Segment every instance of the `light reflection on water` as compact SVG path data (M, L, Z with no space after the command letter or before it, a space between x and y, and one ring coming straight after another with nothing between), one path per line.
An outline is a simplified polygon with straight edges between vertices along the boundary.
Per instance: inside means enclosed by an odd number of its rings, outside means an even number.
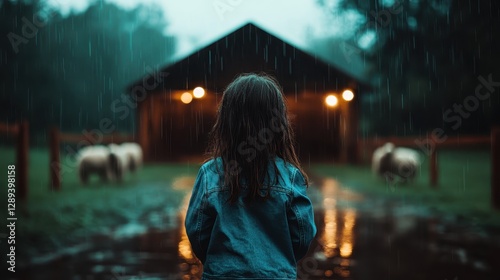
M354 244L353 230L354 228L356 217L356 210L353 208L347 208L340 211L337 206L337 199L340 187L337 181L333 179L326 179L321 187L324 197L323 201L324 217L324 229L322 233L321 240L323 244L323 252L326 258L330 258L335 257L338 250L341 257L346 258L350 257L352 253Z
M310 253L313 258L312 261L316 271L308 271L309 274L320 279L329 278L342 279L351 277L352 266L353 264L352 256L355 243L354 230L358 213L355 209L346 202L358 201L362 199L359 195L352 192L341 187L337 181L327 177L318 188L322 195L321 205L316 213L316 221L319 232L316 239L317 245L313 247L314 251Z
M201 279L202 269L202 264L196 257L193 253L186 231L184 224L185 223L186 215L187 210L191 194L189 193L184 199L179 215L180 220L179 233L178 253L180 258L180 263L179 267L181 271L182 275L182 279Z
M335 257L335 248L337 248L337 211L333 209L329 209L325 210L325 214L324 218L325 226L322 239L324 246L324 253L327 258Z
M350 257L352 253L354 240L353 237L353 230L355 222L356 215L356 211L355 210L351 208L352 209L346 209L343 216L344 218L344 223L342 231L341 241L340 254L342 257L346 258Z
M420 209L412 205L382 204L373 198L361 196L331 179L326 179L317 187L309 189L316 210L315 217L318 232L308 255L297 265L300 279L409 279L418 275L420 279L500 279L495 257L499 247L496 241L500 231L484 232L484 237L463 224L446 223L433 217L420 217L416 211ZM138 221L157 221L150 216L159 216L168 226L149 229L144 234L132 221L105 233L87 236L86 246L68 247L65 253L29 266L16 268L17 279L201 279L202 266L193 254L184 227L185 214L189 200L189 195L184 198L181 209L171 206L152 209L151 213L144 213ZM184 177L173 182L175 189L189 191L195 178ZM363 208L358 208L354 202L362 201ZM423 272L422 268L433 268Z
M339 207L338 201L355 196L350 194L346 195L346 190L342 190L338 182L333 179L325 179L321 187L321 192L323 196L323 213L318 213L320 220L323 215L323 221L319 221L318 228L319 232L317 241L321 244L321 249L320 253L325 255L322 259L326 260L324 270L321 264L318 268L325 277L338 277L347 278L351 276L351 269L352 263L350 258L353 252L354 244L354 236L353 231L355 226L357 215L356 209L351 207ZM190 194L185 197L179 215L179 233L178 254L180 261L179 268L183 279L201 279L202 269L202 265L192 251L186 232L184 225Z
M186 231L184 224L186 216L186 212L185 210L189 201L189 196L187 196L184 200L182 209L180 212L180 218L181 222L179 228L180 234L180 238L179 242L178 247L179 256L189 263L193 261L194 257Z

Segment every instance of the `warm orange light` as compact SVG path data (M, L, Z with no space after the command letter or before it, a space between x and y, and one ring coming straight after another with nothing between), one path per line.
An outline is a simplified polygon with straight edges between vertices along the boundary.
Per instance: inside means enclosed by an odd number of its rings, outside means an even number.
M353 100L354 96L354 93L350 90L345 90L342 94L342 96L345 101L349 101Z
M194 258L190 242L188 238L186 230L184 226L178 228L180 228L180 240L178 244L178 250L179 256L181 256L184 260L188 261L192 261ZM186 218L186 214L189 202L190 197L189 195L185 197L180 214L181 214L181 221L183 225L184 223Z
M334 257L336 253L336 249L338 248L338 239L337 232L338 228L337 219L337 209L336 200L338 189L338 182L333 179L326 179L323 184L322 188L322 192L324 196L323 202L323 206L325 210L324 215L324 231L321 240L323 242L324 248L323 248L325 257L330 258Z
M338 246L337 241L337 227L338 229L337 220L337 210L334 208L330 209L326 209L324 213L325 213L324 220L325 225L323 234L322 239L324 246L323 251L324 249L324 255L328 258L334 257L336 250Z
M356 211L353 209L346 209L344 213L344 226L342 232L340 251L340 255L345 258L348 258L352 253L354 240L353 235L353 230L355 223L356 215Z
M181 96L181 100L184 104L188 104L192 101L193 97L190 92L184 92Z
M197 87L193 90L193 94L195 98L202 98L205 94L205 90L201 87Z
M326 104L331 107L334 107L338 105L338 98L336 96L331 94L332 95L328 95L325 100Z

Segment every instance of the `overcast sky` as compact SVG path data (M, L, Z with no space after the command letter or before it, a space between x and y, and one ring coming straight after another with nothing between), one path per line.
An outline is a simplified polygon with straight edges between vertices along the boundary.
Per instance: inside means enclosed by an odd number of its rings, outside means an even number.
M349 27L338 25L325 27L327 20L327 14L318 7L315 0L192 0L106 0L127 9L135 8L139 3L156 5L163 10L169 23L165 31L178 39L178 52L175 56L184 56L198 48L211 42L232 31L236 28L250 21L254 22L258 25L291 43L303 48L307 48L307 38L316 37L341 35ZM72 12L77 13L85 11L91 0L47 0L66 15ZM334 9L340 0L330 0L330 7Z
M163 10L168 24L164 32L175 36L177 45L176 52L173 56L174 60L181 58L233 31L248 22L252 21L267 31L302 49L313 53L319 50L312 39L331 38L343 39L353 35L356 26L363 24L363 16L354 11L339 10L338 5L343 0L325 0L325 7L320 7L316 4L317 0L173 0L105 0L103 1L114 3L125 9L133 9L142 3ZM347 57L341 50L341 42L329 47L329 53L324 57L348 73L359 78L363 76L365 62L359 52ZM85 11L94 0L45 0L64 15ZM324 46L319 55L324 54Z

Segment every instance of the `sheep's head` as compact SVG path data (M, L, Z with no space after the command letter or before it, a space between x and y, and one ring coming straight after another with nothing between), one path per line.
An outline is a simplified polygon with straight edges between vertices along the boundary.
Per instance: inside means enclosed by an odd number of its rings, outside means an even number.
M395 145L393 143L389 142L388 142L386 143L385 143L383 147L386 153L390 153L395 149Z

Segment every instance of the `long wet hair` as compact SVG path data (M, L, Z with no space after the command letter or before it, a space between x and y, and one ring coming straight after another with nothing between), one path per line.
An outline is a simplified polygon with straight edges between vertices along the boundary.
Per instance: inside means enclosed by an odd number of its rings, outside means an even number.
M223 177L224 184L230 191L229 202L233 203L237 201L243 185L248 186L249 193L245 198L249 202L261 198L266 199L269 195L269 191L262 192L266 178L270 179L268 165L272 163L275 175L276 184L281 176L274 159L278 157L299 169L305 180L305 185L308 186L308 179L301 167L294 146L294 134L289 119L282 89L277 81L266 74L251 74L241 74L228 85L219 104L216 121L210 134L209 153L212 158L221 158L223 170L219 170L219 174Z

